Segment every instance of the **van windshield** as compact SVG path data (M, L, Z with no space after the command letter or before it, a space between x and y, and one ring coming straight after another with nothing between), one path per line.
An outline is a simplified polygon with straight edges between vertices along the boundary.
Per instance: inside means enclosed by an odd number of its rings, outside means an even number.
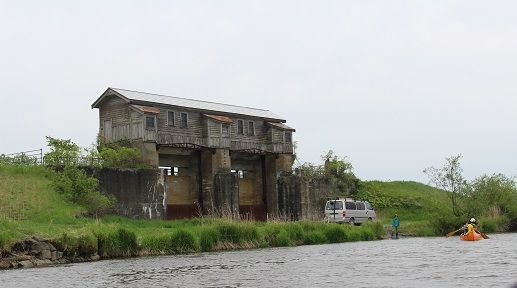
M330 201L329 203L328 201L325 209L328 210L342 210L343 208L343 202L341 201Z

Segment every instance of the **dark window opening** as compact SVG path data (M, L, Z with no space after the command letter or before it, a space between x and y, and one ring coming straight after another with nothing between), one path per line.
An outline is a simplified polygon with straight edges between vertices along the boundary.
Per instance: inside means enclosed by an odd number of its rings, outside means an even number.
M237 123L237 133L240 134L244 134L244 124L243 120L238 120Z
M357 206L357 210L365 210L365 204L361 202L357 202L356 204Z
M175 126L175 118L174 120L175 115L174 111L168 111L167 122L169 127L170 126Z
M357 210L356 205L356 203L354 202L345 202L345 206L347 210Z
M332 202L328 202L326 206L326 210L342 210L343 208L343 202L341 201L330 201Z
M250 136L254 136L255 134L255 130L254 123L253 121L249 121L248 124L248 133Z
M292 143L292 133L290 132L286 132L285 131L284 136L285 143Z
M222 124L221 129L221 135L224 137L229 137L230 135L230 126L227 124Z
M183 128L188 128L188 114L184 112L182 112L181 115L181 123L180 127Z
M156 116L146 116L146 129L154 129L156 128L155 117Z

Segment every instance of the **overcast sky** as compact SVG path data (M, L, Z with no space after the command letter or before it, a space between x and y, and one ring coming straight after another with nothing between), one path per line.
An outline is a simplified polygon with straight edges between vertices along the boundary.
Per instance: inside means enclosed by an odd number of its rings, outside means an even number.
M517 175L515 154L517 141L517 1L244 1L0 1L0 66L1 128L0 153L9 153L44 147L46 135L71 139L81 146L87 146L94 142L98 128L98 111L89 107L107 87L113 87L267 109L287 119L287 124L295 128L299 161L318 163L324 151L330 149L352 162L357 176L363 179L428 181L422 170L429 166L441 166L446 156L462 153L465 177L471 179L484 173L500 172L510 176Z

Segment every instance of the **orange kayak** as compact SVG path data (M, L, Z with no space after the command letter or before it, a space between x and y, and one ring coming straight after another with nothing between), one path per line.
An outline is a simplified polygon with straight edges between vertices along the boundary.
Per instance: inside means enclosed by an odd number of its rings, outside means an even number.
M467 241L475 241L483 239L482 235L481 234L476 232L477 231L472 231L472 233L465 235L460 235L460 240Z

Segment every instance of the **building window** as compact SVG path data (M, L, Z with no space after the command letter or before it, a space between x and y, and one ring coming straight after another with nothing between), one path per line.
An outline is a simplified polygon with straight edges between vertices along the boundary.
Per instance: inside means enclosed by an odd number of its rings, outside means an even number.
M182 112L181 115L181 122L180 127L183 128L188 128L188 114L186 112Z
M284 132L284 142L287 143L292 143L292 133L290 132L286 132L288 131Z
M224 137L229 137L230 135L230 126L227 124L221 124L221 135Z
M249 121L248 124L248 135L253 136L255 135L255 130L254 121Z
M156 127L156 120L155 116L146 115L145 118L145 128L150 130L154 130Z
M243 120L237 120L237 133L240 134L244 134L244 124Z
M167 111L167 125L172 127L175 126L175 112L173 111Z

